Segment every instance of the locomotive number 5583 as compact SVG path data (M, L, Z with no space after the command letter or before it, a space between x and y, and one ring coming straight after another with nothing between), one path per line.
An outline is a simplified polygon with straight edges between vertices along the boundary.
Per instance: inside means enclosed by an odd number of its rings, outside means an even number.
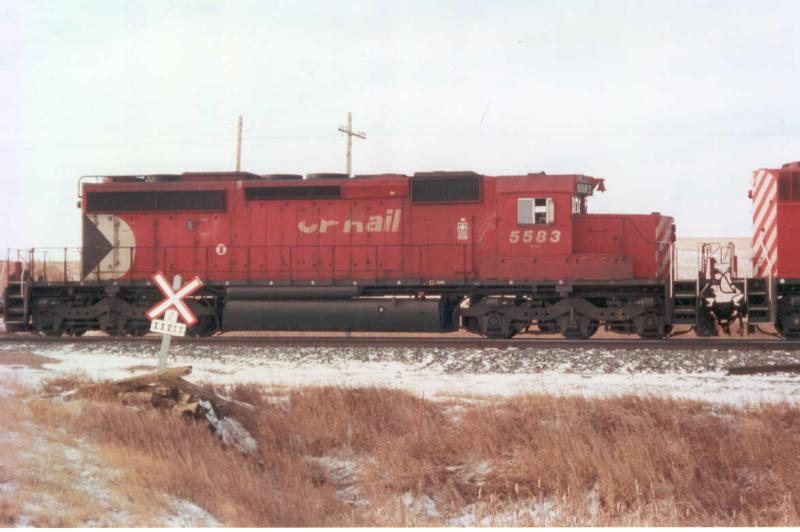
M550 243L558 243L561 238L561 230L555 230L549 231L543 230L536 231L532 230L526 230L522 231L518 230L512 230L509 235L508 242L512 244L516 244L520 242L525 243L532 243L534 242L539 244Z

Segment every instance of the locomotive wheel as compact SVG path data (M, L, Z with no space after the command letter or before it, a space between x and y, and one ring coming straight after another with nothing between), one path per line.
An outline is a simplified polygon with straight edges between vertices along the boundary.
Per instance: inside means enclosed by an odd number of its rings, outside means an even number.
M785 338L790 339L795 339L800 338L800 318L800 313L791 313L779 316L775 323L776 331Z
M64 331L63 324L59 324L59 326L55 326L56 316L50 312L41 312L35 322L34 328L38 334L49 337L57 337L62 335Z
M661 318L654 312L649 312L640 316L634 320L634 328L639 337L643 339L663 339L669 331Z
M142 320L128 320L125 324L123 334L132 336L136 337L140 337L146 335L149 331L149 322Z
M561 334L567 339L574 340L584 340L589 338L597 332L600 323L586 316L576 315L571 320L566 316L560 319Z
M519 331L506 316L499 312L490 312L480 318L481 331L484 336L491 339L510 339Z

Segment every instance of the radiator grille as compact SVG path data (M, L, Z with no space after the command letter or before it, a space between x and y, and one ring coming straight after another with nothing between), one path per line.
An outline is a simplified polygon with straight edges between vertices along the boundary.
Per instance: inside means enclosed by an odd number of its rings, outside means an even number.
M320 198L341 198L341 188L338 186L278 186L274 187L253 187L245 189L245 200L268 200L291 199Z
M481 200L481 176L477 175L462 175L464 176L411 178L411 198L413 203L469 202L477 202Z
M86 197L86 210L91 213L104 212L149 211L226 211L226 191L133 191L131 192L87 192Z

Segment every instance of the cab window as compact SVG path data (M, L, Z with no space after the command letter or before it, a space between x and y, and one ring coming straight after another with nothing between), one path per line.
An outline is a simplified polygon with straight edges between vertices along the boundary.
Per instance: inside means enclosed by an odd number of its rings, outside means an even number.
M573 196L572 203L572 214L582 214L581 209L582 205L582 201L580 197L578 196Z
M519 225L537 225L552 224L554 221L554 203L552 198L518 198L518 208L517 217Z

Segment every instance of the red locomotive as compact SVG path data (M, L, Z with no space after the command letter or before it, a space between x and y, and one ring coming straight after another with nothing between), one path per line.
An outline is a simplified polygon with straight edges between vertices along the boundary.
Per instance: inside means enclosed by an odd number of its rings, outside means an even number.
M753 202L753 272L755 277L767 280L768 300L772 302L770 316L778 331L785 336L800 336L800 247L797 242L800 231L800 161L783 165L781 169L761 169L753 173L753 186L749 194Z
M350 177L342 174L258 175L247 173L185 173L180 175L108 176L81 186L83 221L82 269L79 278L71 278L67 270L58 280L31 254L19 279L12 276L4 297L7 329L78 335L95 328L114 334L144 334L150 328L143 312L159 297L149 278L154 271L202 277L207 286L188 302L201 320L192 331L199 335L231 330L452 331L462 327L488 337L510 338L521 331L559 333L569 338L588 338L602 325L611 330L663 338L675 323L691 324L702 334L710 334L715 321L754 310L757 322L773 318L760 312L763 279L739 280L732 271L723 272L733 287L749 294L731 303L702 291L720 286L712 271L695 281L675 280L673 218L653 214L588 214L587 198L604 189L604 180L581 175L486 176L471 172L432 172L409 175L388 174Z

